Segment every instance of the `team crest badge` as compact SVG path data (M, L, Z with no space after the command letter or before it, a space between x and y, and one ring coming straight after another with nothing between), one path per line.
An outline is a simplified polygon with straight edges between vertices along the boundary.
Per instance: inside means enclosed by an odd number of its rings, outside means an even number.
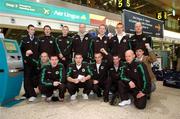
M51 45L53 42L54 41L50 41Z
M126 39L124 39L123 41L125 44L126 40Z
M85 37L85 40L88 40L88 37Z
M59 71L56 71L55 74L59 74Z
M82 72L85 72L85 69L83 67Z
M143 38L143 41L147 40L145 39L147 38Z

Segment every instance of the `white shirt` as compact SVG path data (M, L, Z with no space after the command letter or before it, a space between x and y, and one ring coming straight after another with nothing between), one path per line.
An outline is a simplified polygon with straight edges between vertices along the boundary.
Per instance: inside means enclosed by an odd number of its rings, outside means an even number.
M119 67L115 66L114 66L114 67L117 72Z
M105 33L102 37L99 33L98 36L102 41L102 39L105 35Z
M82 32L78 32L79 37L80 35L81 43L84 37L87 33L88 32L80 33Z
M99 73L99 69L101 64L96 64L98 75Z
M144 56L140 57L142 58L135 58L139 61L142 61Z
M124 31L122 34L117 34L118 42L120 43L122 39L126 34Z
M30 40L33 41L34 37L34 35L28 35L30 36Z
M76 65L76 68L79 70L81 67L81 65Z

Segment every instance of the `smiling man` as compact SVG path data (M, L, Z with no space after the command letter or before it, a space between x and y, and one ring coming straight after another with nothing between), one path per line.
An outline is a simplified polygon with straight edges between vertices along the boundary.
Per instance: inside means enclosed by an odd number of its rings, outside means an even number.
M135 60L135 55L133 51L131 50L127 50L125 54L126 63L123 67L120 73L120 79L124 82L120 84L119 83L119 88L120 96L122 101L118 104L121 106L124 106L130 104L131 102L130 98L129 98L128 93L130 90L130 94L134 97L134 102L135 106L139 109L143 109L146 107L147 99L147 94L151 93L150 92L150 85L149 74L148 74L146 66L141 62Z

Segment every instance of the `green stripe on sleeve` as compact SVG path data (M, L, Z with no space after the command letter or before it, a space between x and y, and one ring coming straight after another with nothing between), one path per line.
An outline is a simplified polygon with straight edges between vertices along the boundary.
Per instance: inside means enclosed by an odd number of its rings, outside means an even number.
M141 91L144 91L146 89L147 85L147 81L144 70L142 66L142 64L138 65L138 67L139 67L142 74L142 77L144 82L143 86L143 90Z
M130 81L130 79L129 79L125 76L124 71L125 66L123 66L120 73L120 79L126 81Z

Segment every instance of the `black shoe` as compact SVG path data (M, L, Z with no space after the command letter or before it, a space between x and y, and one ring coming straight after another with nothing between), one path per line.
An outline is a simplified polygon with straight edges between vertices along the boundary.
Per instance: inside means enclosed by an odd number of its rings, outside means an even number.
M109 102L109 99L108 98L104 98L104 102Z
M52 97L52 99L51 100L55 102L55 101L59 101L59 98L57 97Z
M151 99L151 95L147 95L147 99L150 100Z
M116 97L117 96L113 95L111 101L110 100L110 105L115 105L115 101Z
M97 97L102 97L102 94L101 93L97 93Z

